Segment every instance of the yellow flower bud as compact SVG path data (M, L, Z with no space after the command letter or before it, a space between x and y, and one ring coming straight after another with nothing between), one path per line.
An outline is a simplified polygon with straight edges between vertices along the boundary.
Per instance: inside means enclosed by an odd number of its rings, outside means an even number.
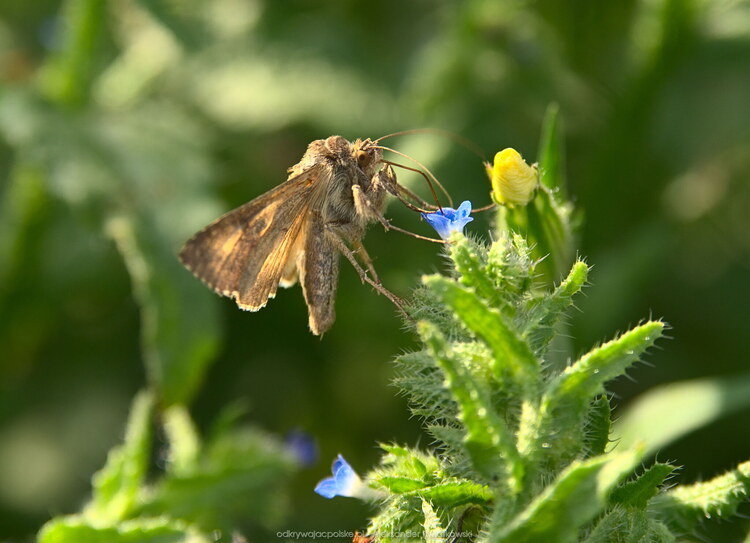
M495 202L502 205L518 206L524 206L530 201L538 184L539 176L538 171L535 165L529 166L518 152L511 148L507 148L495 154L493 166L485 162L486 171L491 181L492 190L491 195Z

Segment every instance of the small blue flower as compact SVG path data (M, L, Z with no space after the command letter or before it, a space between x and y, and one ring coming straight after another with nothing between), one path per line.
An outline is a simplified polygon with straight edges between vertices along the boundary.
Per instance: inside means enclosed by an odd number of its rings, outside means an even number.
M298 429L294 429L288 433L285 439L285 447L297 460L302 466L309 467L315 464L318 458L318 452L315 440L308 434Z
M324 497L330 499L337 496L354 497L365 497L369 494L369 490L362 482L360 478L340 453L332 465L332 472L333 476L322 480L318 484L315 488L315 492Z
M472 206L470 201L464 201L457 210L450 208L444 208L432 213L421 213L422 217L426 221L435 229L442 239L447 240L453 231L462 232L465 225L474 220L470 215Z

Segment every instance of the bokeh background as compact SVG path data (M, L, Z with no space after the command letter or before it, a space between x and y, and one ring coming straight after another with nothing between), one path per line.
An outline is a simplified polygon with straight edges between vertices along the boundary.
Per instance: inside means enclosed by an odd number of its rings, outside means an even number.
M144 386L163 347L195 367L185 376L192 414L204 429L229 405L246 405L247 419L280 436L299 428L317 439L321 459L293 481L291 514L282 529L354 530L365 526L369 508L353 499L324 500L311 491L339 451L361 472L378 460L377 441L430 445L392 385L392 357L416 345L388 301L363 285L347 265L342 268L335 327L321 340L308 333L306 310L298 287L283 291L258 314L245 313L208 292L175 262L180 243L215 217L280 183L311 140L337 133L351 139L422 127L447 129L476 143L488 156L509 145L534 161L543 113L550 102L560 105L566 141L568 186L580 214L579 251L593 267L592 283L570 320L575 354L651 315L671 323L671 338L612 389L618 407L658 384L707 376L747 379L750 342L750 2L741 0L415 1L131 0L5 1L0 2L0 512L0 540L27 541L50 516L77 511L88 495L90 477L121 437L130 399ZM658 457L683 465L680 481L706 479L750 457L746 409L719 420L664 449ZM430 167L458 201L490 202L480 159L450 139L417 134L388 141ZM373 227L364 241L387 288L406 296L422 274L443 268L437 246ZM386 213L402 228L429 235L418 216L393 202ZM741 523L725 523L704 534L715 541L738 541ZM428 197L420 178L398 172L401 180ZM470 231L488 237L488 219L477 218Z

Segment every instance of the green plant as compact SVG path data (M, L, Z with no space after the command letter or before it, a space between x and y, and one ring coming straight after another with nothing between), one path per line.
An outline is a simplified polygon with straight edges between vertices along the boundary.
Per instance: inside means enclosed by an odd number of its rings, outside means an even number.
M110 451L106 465L94 475L92 498L79 514L56 517L43 526L38 536L39 543L122 542L141 542L145 543L229 541L237 530L260 526L267 528L276 526L286 512L285 484L298 465L296 456L271 436L250 427L238 427L229 419L219 423L205 441L201 439L185 408L176 404L161 412L160 423L166 437L166 444L155 448L153 436L155 405L153 394L142 392L134 399L124 443ZM154 456L162 456L162 470L158 475L149 474Z
M695 529L703 518L731 516L750 493L750 461L739 465L735 470L707 482L664 489L676 466L657 461L642 469L654 444L639 440L620 447L613 438L611 408L605 384L626 373L663 334L666 323L651 319L573 360L561 360L551 347L565 328L564 316L587 281L589 266L577 259L564 279L551 289L548 281L570 252L570 207L561 196L558 165L557 115L553 108L548 116L542 147L544 151L540 167L542 182L532 207L501 209L494 243L485 243L454 231L447 248L450 265L447 274L426 275L413 297L410 313L423 347L397 358L398 377L396 383L436 443L429 452L388 444L379 465L363 478L367 491L347 485L346 495L374 500L378 507L367 534L379 543L414 541L444 542L469 541L521 543L588 542L671 542ZM553 265L545 268L538 252L553 254ZM537 241L533 250L527 240Z

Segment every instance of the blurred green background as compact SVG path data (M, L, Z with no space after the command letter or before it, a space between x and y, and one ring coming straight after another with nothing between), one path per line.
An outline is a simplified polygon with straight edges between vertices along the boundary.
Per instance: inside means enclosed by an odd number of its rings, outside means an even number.
M364 527L368 508L355 500L324 500L311 491L339 451L361 472L378 459L377 441L429 445L393 388L391 358L415 345L391 305L343 265L334 328L320 340L308 333L306 311L299 287L283 291L260 313L241 313L231 301L214 296L176 263L176 252L184 240L215 217L279 184L311 140L337 133L351 139L422 127L444 128L478 143L488 156L509 145L534 161L542 116L549 102L559 103L564 124L569 189L583 220L578 235L580 251L594 267L591 287L570 320L576 354L651 315L669 321L672 336L626 379L612 385L618 407L657 384L703 376L747 376L750 346L750 2L733 0L429 1L116 0L2 1L0 14L0 539L26 540L52 515L76 511L89 493L89 478L121 436L130 400L151 375L176 400L189 400L198 425L206 429L228 404L247 404L248 419L279 435L300 428L317 438L321 460L294 480L291 516L282 529L354 530ZM684 466L680 481L708 478L750 457L746 412L734 414L667 447L658 457ZM457 200L490 203L481 160L447 138L421 134L387 142L429 166ZM437 246L373 227L364 241L387 288L406 296L422 274L444 266ZM416 214L393 203L386 212L398 226L429 235ZM419 178L398 172L400 180L428 196ZM487 237L488 219L478 217L469 230ZM717 536L728 542L742 531L725 524Z

